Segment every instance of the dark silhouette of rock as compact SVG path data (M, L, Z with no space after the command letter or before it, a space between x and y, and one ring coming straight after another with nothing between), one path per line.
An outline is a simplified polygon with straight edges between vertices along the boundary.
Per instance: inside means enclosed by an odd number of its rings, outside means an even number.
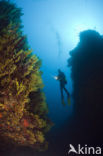
M73 81L73 85L74 91L73 90L74 108L74 120L68 128L68 132L71 131L71 137L69 132L68 139L71 138L70 141L76 143L80 143L80 142L85 144L87 143L97 145L102 144L103 140L103 37L97 32L93 30L86 30L88 31L81 32L80 35L80 41L76 48L71 51L70 53L71 57L68 61L68 66L71 67L71 76ZM69 144L69 139L68 142Z

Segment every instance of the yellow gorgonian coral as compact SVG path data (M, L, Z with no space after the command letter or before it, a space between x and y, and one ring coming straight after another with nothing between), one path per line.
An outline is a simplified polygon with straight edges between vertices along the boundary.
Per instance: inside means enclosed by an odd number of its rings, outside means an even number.
M46 115L47 111L47 106L45 100L45 96L42 92L43 84L40 71L41 61L31 52L33 51L28 48L28 44L26 38L23 34L21 28L21 22L20 18L21 14L21 10L14 5L9 2L5 1L0 1L0 10L3 10L0 13L0 24L1 22L0 31L0 136L4 137L4 140L8 140L17 145L22 145L31 146L37 149L41 149L39 148L46 143L44 134L45 130L49 125ZM3 22L7 19L7 23Z

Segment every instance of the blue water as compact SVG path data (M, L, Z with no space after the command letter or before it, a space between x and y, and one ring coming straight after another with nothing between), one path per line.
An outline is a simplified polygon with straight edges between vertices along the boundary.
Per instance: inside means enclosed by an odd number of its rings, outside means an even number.
M24 14L22 18L23 23L24 27L23 30L24 32L27 36L30 47L31 48L33 49L33 53L35 54L41 59L42 63L41 71L43 71L43 75L42 76L44 84L44 91L45 93L49 111L48 115L54 124L53 128L57 129L61 127L65 122L72 114L73 109L73 105L68 106L66 96L65 99L66 106L64 107L61 102L60 88L59 83L52 77L58 74L57 71L59 67L65 74L68 81L68 83L66 87L70 93L71 95L72 91L72 85L70 77L70 70L67 66L67 60L69 56L69 50L71 47L71 45L68 46L64 44L64 39L60 31L58 31L52 19L52 9L51 12L49 9L50 7L50 2L46 1L47 0L41 1L37 1L29 0L31 1L19 0L15 0L16 4L20 7L21 7ZM52 7L54 6L54 3L51 3ZM57 8L57 4L56 2L56 6ZM50 14L49 15L49 11L50 11Z

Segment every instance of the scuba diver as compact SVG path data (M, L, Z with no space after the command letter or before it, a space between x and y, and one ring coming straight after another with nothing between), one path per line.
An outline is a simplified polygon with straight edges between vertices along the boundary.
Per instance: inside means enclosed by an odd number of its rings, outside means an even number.
M67 83L67 81L64 73L59 69L58 70L58 76L53 77L60 82L60 86L61 96L62 104L65 105L64 99L63 90L66 92L68 101L68 104L70 104L70 95L68 91L65 87L65 86Z

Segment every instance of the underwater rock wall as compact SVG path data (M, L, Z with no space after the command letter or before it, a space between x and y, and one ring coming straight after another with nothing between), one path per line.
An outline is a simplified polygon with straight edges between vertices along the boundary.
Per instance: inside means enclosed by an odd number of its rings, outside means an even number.
M41 62L32 52L29 48L26 36L24 36L22 31L21 16L22 14L21 9L16 7L16 5L7 1L0 1L0 150L12 149L18 146L27 146L31 147L36 150L43 150L47 148L48 144L45 138L45 133L49 130L50 126L50 122L46 115L48 111L45 96L42 90L44 85L42 81L41 74L42 74L40 70Z
M73 86L74 90L73 94L74 102L74 109L75 113L74 122L71 124L75 125L74 135L72 134L75 139L79 144L80 142L87 143L91 144L90 143L98 145L102 143L103 137L103 120L102 122L103 114L103 37L97 32L93 30L86 30L88 31L81 32L80 35L80 41L75 49L73 49L70 53L71 57L68 61L68 66L71 67L72 72L71 76L73 81Z

